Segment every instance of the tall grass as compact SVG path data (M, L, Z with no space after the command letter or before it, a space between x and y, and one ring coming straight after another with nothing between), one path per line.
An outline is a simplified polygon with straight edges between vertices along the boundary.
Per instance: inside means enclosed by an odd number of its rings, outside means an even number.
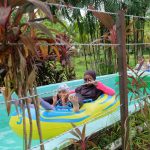
M119 70L115 70L115 66L116 67L114 63L111 64L105 61L105 59L106 59L104 54L106 53L99 53L100 56L98 58L98 55L96 60L93 60L93 55L91 53L86 55L86 59L85 61L85 56L81 54L82 50L79 55L72 57L73 64L74 64L76 76L76 79L82 79L83 77L84 72L88 69L91 69L96 71L97 73L97 75L102 75L114 73L118 71ZM129 62L129 66L132 68L134 68L137 62L138 61L134 59L134 54L129 54L128 56L130 61ZM149 59L149 55L147 51L144 56L146 61L150 60ZM114 53L113 56L113 61L111 62L115 62L114 56L116 55ZM94 66L97 65L97 67ZM88 51L87 52L88 54ZM94 62L95 61L97 62Z

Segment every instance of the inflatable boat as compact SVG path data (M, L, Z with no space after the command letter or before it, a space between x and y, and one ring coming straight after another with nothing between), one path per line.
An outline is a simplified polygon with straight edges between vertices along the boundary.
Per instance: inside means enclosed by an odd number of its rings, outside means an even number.
M96 101L86 100L82 107L81 107L79 112L73 112L72 108L62 107L58 107L57 106L55 110L48 110L50 111L44 110L41 106L40 111L40 117L41 127L43 139L49 139L59 135L73 128L71 124L72 123L73 123L77 126L103 117L108 115L117 110L119 105L119 101L116 97L114 94L114 96L110 96L105 94L102 94ZM20 112L19 116L17 112L13 112L11 116L9 124L13 131L19 135L19 136L23 136L23 127L22 112ZM32 124L33 128L32 129L33 139L39 139L36 122L35 110L34 108L30 108L32 117ZM28 115L27 110L25 110L27 134L29 134L30 130L29 119Z

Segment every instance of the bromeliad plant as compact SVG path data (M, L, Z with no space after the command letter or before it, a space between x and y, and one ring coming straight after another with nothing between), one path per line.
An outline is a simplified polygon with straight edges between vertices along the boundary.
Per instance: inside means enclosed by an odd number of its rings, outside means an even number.
M56 60L62 62L64 58L68 56L64 54L61 56L60 54L61 48L56 45L60 40L67 48L66 54L71 46L69 43L56 35L56 32L58 35L59 32L55 30L51 30L47 28L43 24L39 23L35 23L37 10L43 11L49 20L54 23L59 22L58 18L51 13L50 8L47 4L41 1L33 0L1 0L0 3L0 64L5 71L4 82L5 90L4 95L8 114L10 113L11 107L11 94L15 91L19 98L26 97L28 92L31 96L36 94L36 77L38 69L37 66L37 62L46 60L51 57L51 52L53 52ZM27 100L25 98L22 102L22 110L24 129L23 127L24 137L24 141L25 149L30 149L31 145L32 133L32 118ZM39 134L40 143L42 143L42 135L40 127L39 112L39 105L37 97L32 98L35 108L37 122L37 126ZM26 127L25 112L25 104L27 107L28 113L30 120L30 132L28 136L27 134ZM22 24L21 21L22 17L25 17L28 22ZM51 45L47 48L42 47L41 45L47 45L49 44ZM46 36L41 38L39 32ZM44 149L43 145L41 144L41 149Z
M80 149L82 150L86 150L88 147L92 147L96 148L97 146L94 142L90 141L89 136L86 137L86 125L85 123L81 132L80 129L76 127L76 125L72 123L71 124L73 127L75 129L70 131L70 133L76 138L73 138L69 139L70 142L75 145Z

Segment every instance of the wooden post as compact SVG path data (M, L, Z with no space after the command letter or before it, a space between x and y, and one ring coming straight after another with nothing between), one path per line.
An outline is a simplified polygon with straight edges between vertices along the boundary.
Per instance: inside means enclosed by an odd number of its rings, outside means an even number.
M118 61L119 77L119 81L120 99L120 104L121 122L122 146L122 150L129 150L129 134L128 117L128 100L127 83L127 65L126 48L126 37L125 22L125 18L124 11L122 10L118 12L117 20L116 24L117 38L117 42L119 45L117 49L118 53Z

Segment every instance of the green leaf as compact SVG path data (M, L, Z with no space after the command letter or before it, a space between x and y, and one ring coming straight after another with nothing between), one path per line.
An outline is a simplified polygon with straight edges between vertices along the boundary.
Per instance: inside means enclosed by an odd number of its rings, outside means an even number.
M69 32L68 29L64 23L56 17L54 17L53 20L54 23L59 23L61 25Z
M74 131L70 131L71 134L76 137L80 140L81 139L79 135L75 132Z
M34 27L35 29L39 29L41 31L45 34L49 36L50 38L54 39L54 36L53 35L47 27L42 24L38 23L30 23L30 26Z
M86 129L85 131L86 127L86 124L84 124L82 131L82 138L83 142L85 139L85 135Z
M77 128L75 124L71 123L71 124L74 128L77 134L81 137L82 137L82 135L81 131Z

